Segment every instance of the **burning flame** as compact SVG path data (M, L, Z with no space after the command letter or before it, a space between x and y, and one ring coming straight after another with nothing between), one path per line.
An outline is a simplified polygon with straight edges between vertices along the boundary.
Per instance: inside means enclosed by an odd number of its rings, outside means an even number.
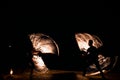
M10 75L12 75L13 74L13 70L11 68L10 70Z
M41 71L46 70L47 72L48 69L43 60L42 57L41 57L37 55L33 55L32 60L35 66L38 71ZM45 72L46 71L44 71L44 72Z
M49 53L53 54L58 53L59 56L59 50L57 45L53 39L48 36L41 33L35 33L37 34L34 33L32 34L30 34L29 37L33 45L33 49L34 47L35 51L39 51L43 53Z
M47 53L60 55L59 54L59 50L57 45L53 39L48 36L41 33L32 33L34 34L30 34L29 37L32 43L34 50L32 53L33 55L32 60L35 66L36 70L43 72L46 72L48 69L43 60L41 56L39 56L39 52L41 52L41 55L43 52L43 54Z
M86 33L78 33L74 35L76 36L75 37L78 44L80 50L83 51L87 51L87 50L89 47L88 42L89 40L93 40L93 47L94 45L97 49L98 48L104 44L102 42L97 36Z
M78 46L81 51L85 51L85 53L90 46L88 45L88 41L91 40L93 40L93 46L95 46L97 48L101 47L102 45L103 47L103 44L99 37L96 36L91 34L85 33L76 33L75 36L75 38L77 42ZM105 57L101 54L99 54L98 57L99 64L102 65L101 68L102 69L103 69L109 65L110 63L110 57ZM100 72L98 71L94 72L93 72L89 74L86 75L90 76L88 75L93 75L100 74ZM91 71L93 69L96 69L96 66L93 64L92 64L89 66L89 70L91 67ZM102 71L105 72L105 70Z

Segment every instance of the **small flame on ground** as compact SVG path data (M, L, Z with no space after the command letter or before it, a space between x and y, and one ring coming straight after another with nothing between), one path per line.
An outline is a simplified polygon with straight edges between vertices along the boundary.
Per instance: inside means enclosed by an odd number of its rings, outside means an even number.
M13 70L11 68L10 70L10 75L12 75L13 74Z

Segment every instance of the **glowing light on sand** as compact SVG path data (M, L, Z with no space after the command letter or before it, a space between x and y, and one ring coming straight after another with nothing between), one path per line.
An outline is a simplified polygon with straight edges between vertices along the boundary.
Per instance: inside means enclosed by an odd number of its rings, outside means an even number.
M90 76L100 74L100 71L98 71L90 74L86 74L86 76ZM102 72L106 72L106 70L102 70Z
M13 70L11 68L10 70L10 75L12 75L13 74Z

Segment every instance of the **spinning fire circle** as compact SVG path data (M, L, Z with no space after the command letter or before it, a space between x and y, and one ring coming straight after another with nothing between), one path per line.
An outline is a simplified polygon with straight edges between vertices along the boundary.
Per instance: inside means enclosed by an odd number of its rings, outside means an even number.
M59 49L57 44L50 36L40 33L32 33L34 34L30 34L29 37L32 43L34 50L34 52L32 52L33 57L32 58L33 62L35 66L36 70L43 72L46 72L48 69L43 60L41 56L39 56L39 53L44 54L54 54L59 56ZM93 45L97 48L99 48L103 46L104 45L103 43L98 36L92 34L86 33L76 33L75 36L75 38L77 42L78 46L80 50L80 51L84 51L86 52L89 47L88 42L89 40L93 40ZM107 57L109 56L104 56L103 53L100 52L98 56L98 59L100 66L103 71L103 72L107 72L111 70L116 64L118 57L119 56L115 56ZM100 73L97 69L95 65L96 64L91 64L87 69L87 73L88 77L90 75L95 75Z
M48 69L43 60L41 56L38 55L45 54L54 54L58 56L59 56L59 50L58 46L54 40L49 36L41 33L32 33L34 34L30 34L29 37L32 43L34 50L33 48L32 55L33 55L32 60L35 66L35 68L37 71L46 72Z
M103 47L103 43L100 39L100 38L95 35L87 33L76 33L75 36L75 38L77 42L78 46L81 51L85 51L86 52L89 47L88 42L89 40L93 40L93 46L95 46L97 48L101 47L102 45ZM111 57L105 56L101 53L99 53L98 58L99 63L101 68L103 71L103 72L107 72L111 70L115 65L117 61L118 57L119 56L113 56ZM91 64L87 69L87 73L88 77L90 75L95 75L100 73L97 69L95 65L96 64Z

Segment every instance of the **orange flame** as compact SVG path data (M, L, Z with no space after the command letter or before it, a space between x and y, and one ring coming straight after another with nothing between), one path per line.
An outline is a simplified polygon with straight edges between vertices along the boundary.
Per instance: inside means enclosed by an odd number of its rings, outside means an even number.
M33 47L35 50L35 51L39 51L43 53L52 53L50 54L58 53L59 56L59 51L58 47L56 43L52 38L47 35L40 33L35 33L37 34L34 33L32 34L30 34L29 37L32 43Z
M100 38L96 36L91 34L85 33L76 33L75 36L76 40L78 44L79 49L82 51L87 51L87 50L89 47L88 42L89 40L93 40L93 45L97 48L103 45L102 41L99 39Z
M11 68L10 70L10 75L12 75L13 74L13 70Z

